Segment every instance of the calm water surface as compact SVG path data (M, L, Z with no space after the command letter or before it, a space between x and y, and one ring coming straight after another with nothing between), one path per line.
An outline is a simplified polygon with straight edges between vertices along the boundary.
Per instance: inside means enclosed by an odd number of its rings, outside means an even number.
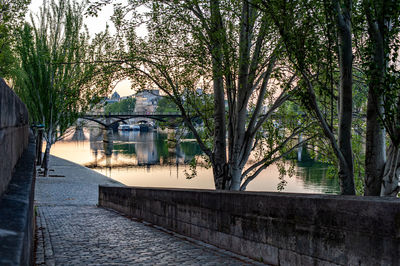
M51 154L91 168L96 171L122 183L129 186L160 187L214 189L212 170L197 166L197 175L189 180L186 173L191 173L190 168L187 163L195 157L201 155L201 151L197 144L191 139L185 139L178 145L167 139L174 139L173 134L150 132L127 131L123 132L107 132L97 128L86 128L79 130L75 130L63 140L58 142L52 147ZM283 192L322 193L339 193L338 180L325 177L326 166L316 163L308 163L297 163L294 177L285 177L286 185ZM264 171L246 187L248 191L277 191L277 187L280 182L278 169L276 165L272 165Z

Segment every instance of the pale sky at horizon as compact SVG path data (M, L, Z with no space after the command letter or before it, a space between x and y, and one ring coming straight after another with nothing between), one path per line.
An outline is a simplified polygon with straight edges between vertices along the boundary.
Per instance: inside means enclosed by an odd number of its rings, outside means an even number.
M116 31L115 30L111 23L110 18L113 13L113 5L111 4L103 7L98 13L98 17L85 17L83 22L87 25L90 35L93 36L97 33L105 30L108 22L109 26L109 29L112 34ZM121 81L116 85L114 90L109 94L111 95L115 90L122 96L127 96L133 94L135 91L131 89L131 84L129 80L126 79ZM26 16L26 20L30 22L30 13L37 14L39 13L40 6L43 4L43 0L31 0L31 4L29 6L29 11ZM137 30L137 34L140 36L146 35L146 30L142 28L142 29ZM119 2L126 3L126 0L119 0L114 2ZM78 0L76 1L80 2L83 0Z

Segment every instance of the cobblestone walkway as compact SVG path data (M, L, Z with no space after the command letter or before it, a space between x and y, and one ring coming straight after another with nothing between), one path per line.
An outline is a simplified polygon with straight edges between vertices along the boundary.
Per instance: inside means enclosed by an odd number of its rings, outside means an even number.
M37 219L37 242L36 265L240 265L257 264L255 261L214 247L195 240L188 240L184 237L153 226L149 224L132 220L112 211L96 207L93 202L97 195L97 185L113 182L103 176L78 165L53 157L52 159L53 177L38 177L35 191ZM78 179L82 180L80 190L77 186ZM87 190L95 184L96 191Z

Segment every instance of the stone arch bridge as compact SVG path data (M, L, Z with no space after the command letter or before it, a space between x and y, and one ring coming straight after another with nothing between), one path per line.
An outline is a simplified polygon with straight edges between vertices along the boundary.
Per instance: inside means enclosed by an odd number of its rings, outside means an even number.
M136 112L128 113L113 113L93 112L89 112L80 117L80 118L95 122L99 124L108 129L112 127L116 124L121 122L126 123L125 121L134 118L140 118L144 119L137 122L145 122L147 123L149 119L158 121L162 122L166 122L167 120L174 119L182 117L181 113L148 113L150 112L142 113L134 113Z

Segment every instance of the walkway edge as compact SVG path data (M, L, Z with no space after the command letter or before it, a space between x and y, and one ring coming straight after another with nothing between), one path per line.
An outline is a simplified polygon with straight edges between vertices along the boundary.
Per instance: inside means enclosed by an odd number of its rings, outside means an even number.
M90 168L74 162L69 160L64 159L60 157L54 155L50 155L50 168L53 168L55 164L54 164L55 162L57 166L57 163L61 162L65 164L69 164L74 167L77 168L85 169L86 170L94 173L100 177L100 176L106 181L113 183L117 186L119 185L122 186L127 186L115 180Z

